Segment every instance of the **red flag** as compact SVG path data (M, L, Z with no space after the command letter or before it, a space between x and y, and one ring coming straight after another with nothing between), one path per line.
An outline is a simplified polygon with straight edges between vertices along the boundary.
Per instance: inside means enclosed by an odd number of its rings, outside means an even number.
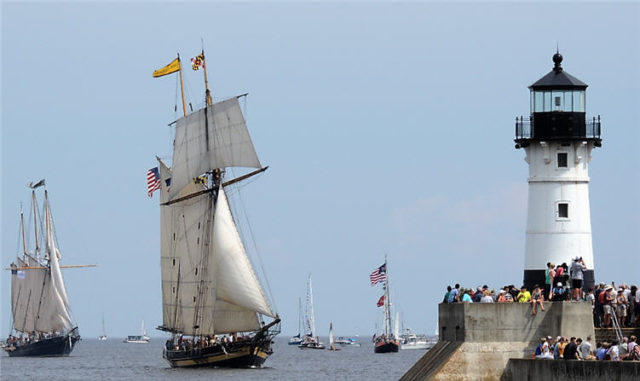
M377 303L377 307L382 307L384 304L385 299L385 295L382 295L379 299Z

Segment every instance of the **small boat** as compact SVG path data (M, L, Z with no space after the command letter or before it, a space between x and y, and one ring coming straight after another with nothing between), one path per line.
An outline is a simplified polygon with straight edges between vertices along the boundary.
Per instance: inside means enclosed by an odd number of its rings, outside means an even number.
M301 349L325 349L324 344L320 342L318 337L315 334L315 320L313 304L312 286L311 277L310 273L308 279L307 291L307 295L305 311L305 335L302 342L298 347Z
M80 338L78 328L72 321L67 295L61 269L65 267L87 267L82 265L70 266L61 266L59 262L61 256L56 241L50 204L46 187L44 191L43 222L39 224L36 189L45 185L45 180L27 185L32 189L32 198L35 246L32 251L28 250L24 219L24 212L20 214L23 252L10 267L11 273L11 294L12 330L3 347L10 357L37 356L68 356Z
M332 323L330 321L330 325L329 344L329 348L326 348L332 351L339 351L340 349L341 348L337 348L336 345L334 336Z
M298 321L299 325L298 330L298 334L290 338L288 342L289 345L300 345L303 341L302 336L301 338L302 320L302 312L301 299L299 298L299 311Z
M104 316L102 319L102 333L98 338L99 341L106 341L107 339L106 333L105 331Z
M400 338L400 350L419 349L429 349L435 345L433 341L428 339L425 335L417 335L412 332L408 327Z
M335 342L339 345L343 347L359 347L362 345L354 338L350 338L338 337Z
M147 335L145 327L144 320L143 319L141 329L142 335L131 335L126 338L123 342L125 343L138 344L146 344L150 342L150 338Z

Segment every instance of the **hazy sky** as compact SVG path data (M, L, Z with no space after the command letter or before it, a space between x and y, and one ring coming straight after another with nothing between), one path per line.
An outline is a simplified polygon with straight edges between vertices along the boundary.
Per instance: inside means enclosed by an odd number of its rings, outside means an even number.
M242 200L287 336L297 332L298 297L304 297L307 274L312 272L318 333L326 336L330 320L337 334L371 335L382 311L375 306L382 288L369 286L368 275L389 256L392 299L413 331L434 333L438 306L447 284L460 283L464 286L521 284L523 275L528 170L523 151L514 149L514 117L529 114L529 85L550 71L557 43L567 72L587 83L587 116L602 116L603 146L592 151L590 195L596 280L637 283L640 263L640 155L636 152L640 139L640 3L391 3L198 3L118 2L18 3L2 1L2 268L10 264L18 253L20 202L29 207L28 182L46 178L64 264L98 264L97 268L63 270L74 317L84 337L97 337L103 315L110 337L139 333L141 318L150 329L162 323L160 275L158 195L150 200L146 193L146 170L156 165L155 155L170 159L174 131L167 125L178 117L175 75L154 79L150 74L180 54L186 62L204 46L214 98L220 99L247 92L246 117L261 162L271 168L243 187ZM10 275L3 270L0 311L3 336L10 331ZM203 104L202 74L189 69L184 72L189 99L196 107Z

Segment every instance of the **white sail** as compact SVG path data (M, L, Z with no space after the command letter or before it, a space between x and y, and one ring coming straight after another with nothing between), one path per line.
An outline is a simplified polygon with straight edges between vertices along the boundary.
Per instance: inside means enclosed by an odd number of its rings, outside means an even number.
M27 267L12 274L12 297L13 329L22 332L49 332L53 331L62 332L72 328L69 304L59 263L60 254L57 248L53 232L53 223L47 194L45 190L44 224L46 259L48 259L48 266L44 266L37 260L29 255L25 255L25 259L17 258L18 268Z
M51 279L50 287L44 291L49 293L49 303L45 303L39 310L37 324L37 330L44 332L51 330L61 331L71 329L72 325L69 309L69 303L59 263L60 254L56 244L53 229L53 222L47 192L45 189L45 234L46 252L49 259L49 272Z
M170 198L172 199L191 181L204 173L217 168L236 167L249 167L260 168L261 166L252 142L237 98L235 97L197 111L180 119L176 123L172 169L173 174Z
M259 323L255 313L275 317L265 296L259 281L248 258L234 222L224 190L220 189L217 202L213 230L214 261L217 304L216 302L215 314L227 320L224 324L228 326L232 323L244 327L253 325L253 329L259 329ZM229 331L246 331L247 329L232 329ZM227 308L227 305L234 305L234 308ZM216 322L216 327L220 323ZM217 303L221 301L225 303Z
M16 270L16 273L12 275L11 281L12 301L13 327L18 331L24 332L27 331L27 327L33 328L35 324L35 314L33 313L29 314L29 310L33 309L31 301L31 296L33 293L33 299L36 300L35 290L32 284L32 277L27 275L27 270ZM27 266L29 264L18 257L17 263L17 267L21 268Z
M335 350L335 340L334 336L332 323L330 321L330 329L329 342L331 350Z
M305 312L306 318L306 335L314 337L317 335L315 329L315 319L313 303L312 287L311 274L309 274L308 280L307 293L306 308Z
M206 194L177 203L162 207L163 231L161 261L163 293L163 326L189 335L200 334L210 334L214 332L212 314L215 301L214 283L206 273L212 256L211 246L204 243L206 238L211 236L211 224L213 215L211 198ZM191 183L189 186L192 193L202 190L202 185ZM196 311L201 318L196 317Z

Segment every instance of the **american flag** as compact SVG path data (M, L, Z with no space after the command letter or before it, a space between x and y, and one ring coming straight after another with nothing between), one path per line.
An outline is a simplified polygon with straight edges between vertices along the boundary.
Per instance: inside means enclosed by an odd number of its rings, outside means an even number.
M387 276L386 275L386 263L379 267L370 274L370 277L371 285L374 285L379 282L386 281Z
M148 192L149 197L152 197L154 191L160 189L161 187L161 183L159 174L158 170L158 166L148 170L147 174L147 178Z

